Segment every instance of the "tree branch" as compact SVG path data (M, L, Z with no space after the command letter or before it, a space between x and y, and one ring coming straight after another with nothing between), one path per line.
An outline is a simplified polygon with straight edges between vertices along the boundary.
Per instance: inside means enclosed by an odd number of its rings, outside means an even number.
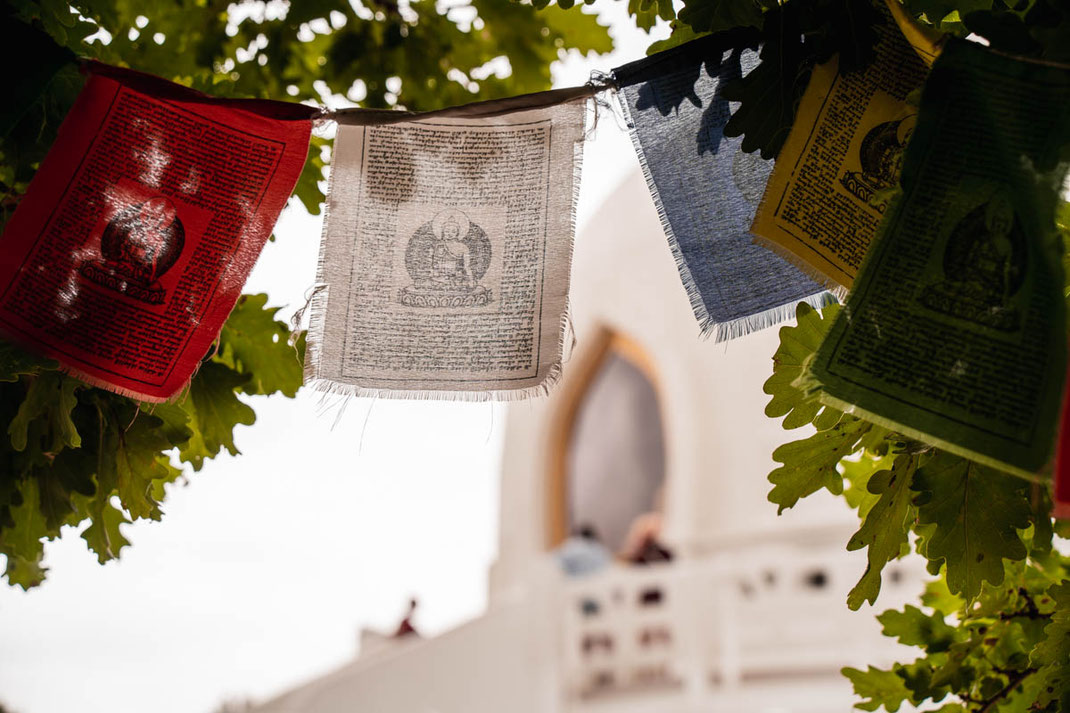
M1005 687L984 702L983 708L978 709L977 713L988 713L993 710L998 703L1003 700L1024 680L1030 675L1037 672L1037 668L1027 668L1011 678Z

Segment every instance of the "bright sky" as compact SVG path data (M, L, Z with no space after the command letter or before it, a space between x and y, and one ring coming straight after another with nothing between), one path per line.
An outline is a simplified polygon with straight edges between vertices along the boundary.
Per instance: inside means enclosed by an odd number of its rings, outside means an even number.
M304 391L295 400L256 397L257 425L237 430L240 457L221 456L169 493L163 522L127 526L125 535L135 544L117 561L101 567L72 529L47 548L48 581L29 594L0 584L0 701L17 713L211 713L224 699L265 699L340 665L353 656L360 627L391 629L414 594L421 602L417 626L434 634L479 614L486 604L486 571L496 555L498 519L498 473L505 409L498 405L351 399L339 416L339 403ZM298 207L287 210L245 289L265 293L289 315L313 283L321 223ZM628 139L608 116L586 151L579 225L637 163ZM618 48L613 55L590 59L574 57L554 68L556 86L583 84L592 69L606 70L642 56L651 39L626 19L623 2L600 0L594 6L613 29Z

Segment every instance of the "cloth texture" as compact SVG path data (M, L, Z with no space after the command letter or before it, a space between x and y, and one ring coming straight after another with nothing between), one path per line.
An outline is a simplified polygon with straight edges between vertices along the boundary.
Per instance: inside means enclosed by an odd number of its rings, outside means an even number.
M901 195L891 205L844 310L838 316L800 385L822 389L821 401L858 412L869 419L968 458L1009 471L1034 474L1050 460L1065 372L1066 345L1061 250L1053 216L1066 167L1057 163L1058 150L1070 137L1070 72L1060 68L1009 58L968 41L951 41L937 59L923 95L915 133L905 153Z
M618 68L613 73L622 110L686 291L703 335L714 334L717 342L730 339L790 318L800 299L821 307L828 299L823 287L769 250L753 244L748 230L773 163L741 150L742 138L725 138L723 130L731 114L730 103L720 95L720 83L739 77L758 64L757 53L745 46L746 39L728 33L700 39Z
M568 95L562 103L552 91L541 96L543 107L517 111L466 112L384 123L381 114L368 113L368 125L359 124L361 113L349 114L338 128L316 296L312 299L305 381L317 388L354 395L472 400L522 398L543 393L560 378L575 216L587 97Z
M887 11L882 7L883 22L875 27L879 37L872 62L862 71L840 74L837 57L815 68L797 110L795 121L780 153L751 229L760 242L830 286L850 288L885 212L892 189L897 185L903 152L914 129L918 109L907 102L908 94L922 85L928 72Z
M86 84L59 131L59 135L0 239L0 330L29 349L59 361L62 367L91 384L146 401L163 401L182 390L216 338L304 166L315 108L260 100L219 100L149 75L90 62Z

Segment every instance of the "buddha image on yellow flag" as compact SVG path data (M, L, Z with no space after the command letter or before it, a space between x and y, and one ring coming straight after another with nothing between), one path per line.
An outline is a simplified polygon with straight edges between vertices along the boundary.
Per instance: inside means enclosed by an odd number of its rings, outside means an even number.
M872 63L862 71L840 75L836 58L816 67L801 101L793 127L777 160L751 229L757 241L779 253L829 285L851 286L887 206L886 193L897 183L902 154L913 130L917 109L906 101L907 95L923 83L928 70L885 9L880 10L885 21L875 28L880 36Z

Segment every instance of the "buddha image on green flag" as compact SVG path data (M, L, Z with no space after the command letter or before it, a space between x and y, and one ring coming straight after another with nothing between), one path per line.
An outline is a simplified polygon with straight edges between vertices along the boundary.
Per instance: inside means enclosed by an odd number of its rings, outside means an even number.
M903 191L888 210L848 300L799 385L809 390L821 389L821 400L960 455L1011 471L1035 472L1047 463L1053 443L1066 358L1066 334L1059 241L1053 218L1066 165L1060 163L1057 149L1070 136L1070 69L1001 56L971 42L953 41L942 52L925 87L915 132L907 149L901 178Z

